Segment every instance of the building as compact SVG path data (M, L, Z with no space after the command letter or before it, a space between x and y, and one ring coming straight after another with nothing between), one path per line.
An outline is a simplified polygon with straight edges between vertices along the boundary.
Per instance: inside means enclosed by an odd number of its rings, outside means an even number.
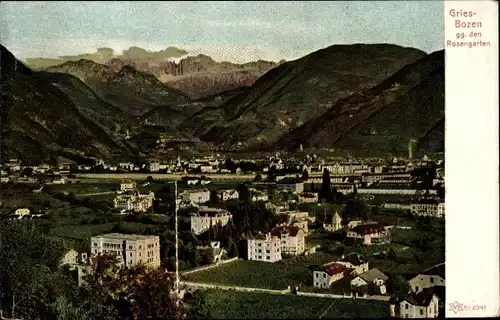
M445 286L445 263L442 263L432 267L417 275L413 278L409 280L409 284L413 292L417 292L417 293L426 288L429 288L437 286Z
M153 206L154 195L153 191L147 194L141 194L138 192L128 192L123 194L118 195L114 200L114 207L122 211L146 212L150 208Z
M324 228L326 231L333 232L344 229L343 228L342 224L342 220L338 212L335 212L335 213L332 218L331 223L326 223L324 224Z
M253 202L264 201L268 201L269 198L268 195L267 191L264 191L258 190L254 188L249 188L250 196L251 194L251 199Z
M137 186L135 181L129 180L125 180L121 182L120 187L120 191L122 192L133 191L135 190Z
M377 294L386 294L386 284L388 280L388 277L378 269L374 268L360 274L353 279L350 283L352 288L356 290L363 289L369 291L371 285L375 289Z
M277 214L283 217L284 217L284 221L285 225L291 226L295 226L303 230L306 235L308 232L308 223L309 213L305 211L281 211Z
M191 231L196 235L202 234L202 233L211 229L219 224L223 226L228 224L232 217L231 213L225 209L204 207L199 207L197 213L193 213L190 217Z
M192 190L185 190L180 196L182 201L189 201L198 204L202 204L207 202L210 201L210 191L206 189L194 189Z
M347 238L354 242L361 243L365 245L380 244L390 243L390 235L389 231L380 224L376 223L372 223L370 224L364 224L358 225L347 232Z
M352 269L351 275L355 276L363 273L369 270L369 266L368 262L364 260L362 256L356 253L351 253L346 255L342 255L341 259L335 262L343 265L351 269Z
M318 193L306 192L302 192L304 193L299 194L299 198L298 201L302 203L317 203L318 201Z
M276 183L277 190L278 189L295 193L300 193L304 192L304 183L294 179L286 179L286 178Z
M443 218L445 213L444 207L445 205L443 201L432 199L423 199L418 201L412 202L410 206L411 213L416 216L427 216L437 218Z
M270 262L274 262L278 261L282 259L281 250L281 241L279 237L271 235L271 233L263 234L260 233L247 240L247 248L248 260L261 261Z
M76 265L84 265L88 263L88 257L87 253L82 253L78 252L73 249L70 249L64 256L61 260L60 264L63 265L67 265L71 266Z
M223 201L223 202L231 200L238 200L239 198L239 194L237 190L231 189L226 189L224 190L219 190L218 192L218 196L219 200Z
M373 183L378 182L384 180L391 180L404 181L407 183L411 182L413 178L412 177L411 173L401 172L403 173L391 173L389 172L387 173L371 174L367 174L362 176L362 182L369 183Z
M161 164L157 162L153 162L149 163L149 171L152 172L157 172L161 170Z
M394 298L391 299L389 303L391 317L406 318L437 318L439 314L439 299L438 297L432 288L427 288L417 293L413 292L408 295L404 300L400 301Z
M91 239L91 255L113 254L117 257L119 266L124 267L133 267L139 265L143 265L151 267L160 267L160 240L158 236L134 235L111 233L93 237Z
M314 288L324 289L328 289L335 282L344 278L344 277L352 272L352 269L345 265L346 264L341 264L337 262L331 262L324 265L313 271L313 282Z
M303 254L305 250L305 235L304 231L300 228L296 226L279 226L271 229L271 236L279 237L281 245L281 254L284 255L294 256Z
M227 253L225 249L220 247L220 242L216 241L212 241L209 246L197 246L197 250L201 253L204 251L211 251L213 255L213 260L209 263L219 263Z

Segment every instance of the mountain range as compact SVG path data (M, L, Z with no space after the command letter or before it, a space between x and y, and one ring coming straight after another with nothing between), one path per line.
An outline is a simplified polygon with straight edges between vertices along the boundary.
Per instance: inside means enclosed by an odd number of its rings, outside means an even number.
M215 62L208 56L189 57L163 66L164 78L116 57L99 62L88 59L69 61L34 72L18 60L5 48L1 46L2 98L6 106L2 120L2 146L9 156L32 159L47 159L56 154L68 157L91 155L107 158L127 159L148 157L155 153L154 144L158 135L168 136L171 145L204 150L293 151L302 148L342 150L354 154L402 155L411 139L422 152L444 151L444 52L427 53L416 49L386 44L331 45L294 61L271 63L263 61L242 65ZM216 79L225 79L223 85L205 91L196 89L197 94L186 94L186 87L206 88L209 82L216 83ZM238 73L249 76L248 84L240 78L231 76ZM125 130L132 138L123 138Z
M30 58L26 59L27 66L35 70L53 70L63 64L85 60L92 61L101 65L106 65L118 72L125 66L130 66L139 71L154 75L157 79L166 84L171 88L177 89L185 95L192 99L197 99L222 92L236 89L242 86L250 86L263 74L280 63L261 60L242 64L227 62L217 62L207 55L200 54L195 56L188 56L188 51L174 47L170 47L156 52L148 51L139 47L131 47L116 56L112 48L98 48L95 53L88 53L71 56L62 56L57 59L37 58Z

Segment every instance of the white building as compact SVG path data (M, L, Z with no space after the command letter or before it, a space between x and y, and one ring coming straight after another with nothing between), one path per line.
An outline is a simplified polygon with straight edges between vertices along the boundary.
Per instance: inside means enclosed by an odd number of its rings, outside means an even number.
M340 230L343 228L342 224L342 220L338 212L334 212L336 213L333 215L331 223L326 223L324 224L324 228L326 231L333 232Z
M353 270L342 264L335 262L330 262L313 271L313 282L314 288L324 289L328 289L335 282L342 279Z
M125 180L121 182L120 187L120 191L123 192L130 191L134 191L136 188L137 187L136 182L135 182L131 180Z
M308 232L308 223L309 213L306 211L280 211L276 213L281 216L284 216L285 222L286 225L291 226L295 226L303 230L306 235Z
M315 288L326 289L330 288L331 284L342 279L347 275L355 276L368 271L368 262L363 260L363 259L358 253L352 253L347 255L343 255L341 259L333 262L328 263L322 266L317 270L313 271L313 284Z
M203 207L199 207L197 213L193 213L190 217L191 231L196 235L202 234L203 232L207 231L213 227L217 226L219 224L223 226L229 223L232 218L232 216L230 212L224 209L216 208Z
M152 162L150 163L149 164L149 171L152 172L157 172L161 170L161 166L160 163L156 162Z
M354 241L358 241L364 245L379 244L384 244L390 242L390 232L383 226L377 223L372 223L370 224L366 224L358 225L347 232L347 238L353 239Z
M103 255L101 254L115 255L118 260L118 265L122 267L133 267L139 265L143 265L153 267L160 267L160 240L158 236L134 235L111 233L93 237L91 239L91 255Z
M281 226L272 228L271 235L279 238L281 243L281 254L294 256L303 254L305 250L305 235L304 231L300 228L296 226Z
M249 188L250 196L251 194L251 199L253 202L264 201L268 201L269 198L268 195L267 191L261 191L254 188Z
M303 193L304 191L304 183L302 182L290 181L286 179L282 179L284 180L279 181L276 186L278 190L279 189L285 191L289 191L295 193Z
M224 190L219 190L218 192L218 196L219 200L223 201L223 202L231 200L235 200L239 199L239 194L237 190L231 189L226 189Z
M386 294L386 284L388 280L388 277L378 269L374 268L360 274L353 279L350 283L352 288L358 288L367 287L373 284L378 290L378 294Z
M202 204L208 202L210 199L210 191L206 189L194 189L192 190L185 190L180 196L183 201L190 201L197 204Z
M281 252L281 241L279 237L273 236L269 233L265 234L258 234L251 238L247 240L248 260L262 261L267 262L274 262L278 261L282 259Z
M421 199L423 200L412 202L410 208L412 214L418 216L427 216L437 218L443 218L445 213L444 206L445 208L445 202L432 199Z
M427 288L417 293L413 292L404 300L400 301L393 299L390 302L390 317L407 318L437 318L439 314L439 298L434 292L432 288Z
M445 286L445 263L442 263L426 270L420 274L409 280L409 284L412 290L417 293L426 288L429 288L437 286Z
M128 193L128 192L123 194L118 195L114 200L114 207L120 210L139 212L145 212L153 206L154 195L153 191L147 194L141 194L137 192Z
M30 210L26 208L20 208L15 211L14 215L20 218L22 218L22 217L30 215Z

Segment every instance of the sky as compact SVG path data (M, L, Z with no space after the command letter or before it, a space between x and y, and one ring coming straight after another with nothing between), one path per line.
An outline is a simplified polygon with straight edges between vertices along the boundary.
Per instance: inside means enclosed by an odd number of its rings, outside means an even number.
M369 43L389 43L420 49L428 53L444 49L444 1L307 1L270 1L254 2L248 1L180 2L118 1L114 2L88 1L77 2L1 1L0 6L0 43L6 47L18 58L38 57L55 58L61 55L71 55L95 51L99 47L109 47L119 52L132 46L138 46L150 50L159 50L173 45L189 51L189 55L206 54L218 61L228 61L241 63L260 59L276 61L283 59L292 60L325 47L336 44Z

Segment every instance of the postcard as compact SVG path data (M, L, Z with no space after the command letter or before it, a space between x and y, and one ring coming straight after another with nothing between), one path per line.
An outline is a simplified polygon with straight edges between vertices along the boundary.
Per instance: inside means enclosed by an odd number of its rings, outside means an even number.
M1 1L0 10L0 320L29 319L79 320L110 319L293 319L494 317L500 315L498 136L498 3L493 1L261 1Z

